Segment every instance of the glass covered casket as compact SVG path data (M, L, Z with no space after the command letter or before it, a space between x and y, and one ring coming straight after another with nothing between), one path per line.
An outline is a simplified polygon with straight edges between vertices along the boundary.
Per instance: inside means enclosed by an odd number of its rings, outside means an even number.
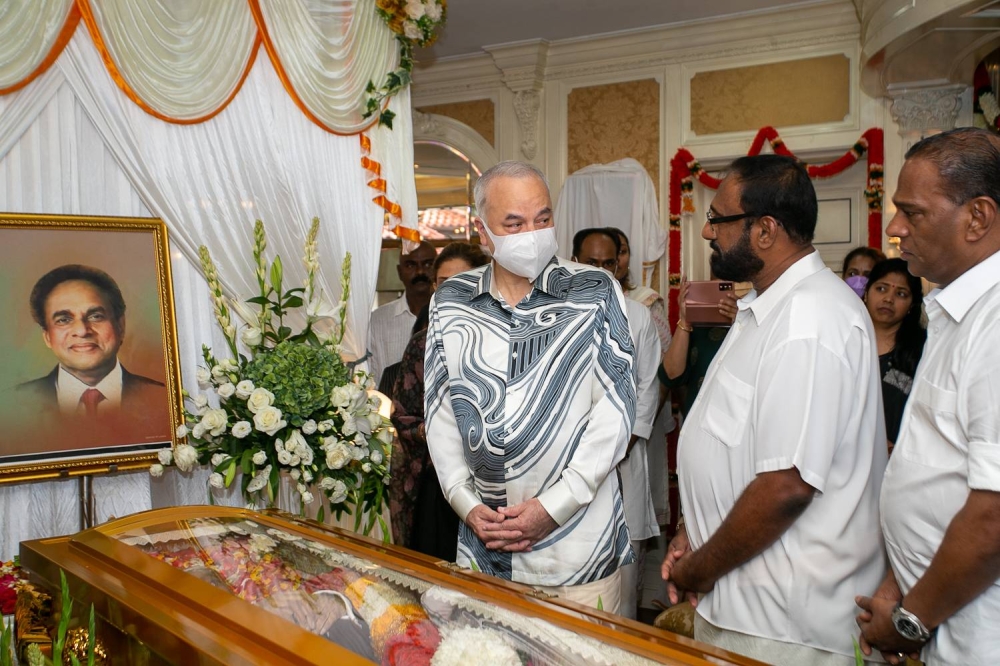
M85 618L92 603L97 620L95 633L109 664L339 664L527 666L617 666L656 664L752 664L757 663L666 632L582 606L545 597L533 589L455 567L417 553L283 513L201 506L161 509L133 515L72 536L22 542L20 559L32 582L59 599L60 569L65 572L75 615Z

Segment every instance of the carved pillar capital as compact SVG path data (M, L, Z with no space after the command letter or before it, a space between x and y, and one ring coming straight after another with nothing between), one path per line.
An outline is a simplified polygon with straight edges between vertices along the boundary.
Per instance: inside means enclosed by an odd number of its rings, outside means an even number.
M946 85L948 86L891 89L886 93L892 101L890 112L894 121L898 124L900 135L909 140L954 128L961 106L961 97L966 87L961 85Z

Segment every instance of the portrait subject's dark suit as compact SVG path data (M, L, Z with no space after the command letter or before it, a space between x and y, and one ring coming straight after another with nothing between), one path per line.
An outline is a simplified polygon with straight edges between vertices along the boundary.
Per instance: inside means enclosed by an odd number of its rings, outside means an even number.
M170 441L169 398L164 384L149 378L129 372L122 366L122 395L119 409L91 418L75 414L60 414L57 395L58 365L48 375L20 384L6 392L7 421L15 424L0 444L0 456L45 450L77 449L130 444Z

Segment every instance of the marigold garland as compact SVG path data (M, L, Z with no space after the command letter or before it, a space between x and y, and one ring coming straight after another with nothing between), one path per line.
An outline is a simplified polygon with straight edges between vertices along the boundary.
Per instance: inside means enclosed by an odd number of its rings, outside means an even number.
M681 217L695 214L693 198L694 180L711 189L717 189L721 181L707 173L689 150L681 147L670 162L668 281L669 285L668 304L670 325L675 325L679 316L679 297L681 257ZM839 174L852 166L867 152L867 180L865 194L868 207L868 246L881 248L884 154L883 131L879 128L871 128L864 133L849 151L834 161L823 165L805 165L810 178L828 178ZM751 156L759 155L766 140L775 154L795 157L773 127L767 126L758 131L747 154Z

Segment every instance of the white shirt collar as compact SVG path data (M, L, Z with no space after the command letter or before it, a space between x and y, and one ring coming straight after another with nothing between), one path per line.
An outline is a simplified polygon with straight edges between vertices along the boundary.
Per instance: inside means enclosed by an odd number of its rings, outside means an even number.
M105 398L98 406L99 411L112 408L117 409L121 406L123 373L120 363L116 358L116 365L98 384L93 387L86 384L70 373L60 364L56 383L57 395L60 412L64 414L74 414L81 408L80 401L82 394L89 388L97 388Z
M758 325L762 323L769 314L798 283L820 271L826 267L817 250L801 258L785 270L763 294L758 294L754 288L736 303L740 311L748 309L752 312Z
M980 298L1000 282L1000 252L997 252L969 269L943 288L936 288L929 293L925 299L927 307L935 303L950 315L955 321L960 323L965 315Z
M392 313L394 317L406 315L412 318L416 317L410 310L405 293L404 295L389 304L394 306Z

